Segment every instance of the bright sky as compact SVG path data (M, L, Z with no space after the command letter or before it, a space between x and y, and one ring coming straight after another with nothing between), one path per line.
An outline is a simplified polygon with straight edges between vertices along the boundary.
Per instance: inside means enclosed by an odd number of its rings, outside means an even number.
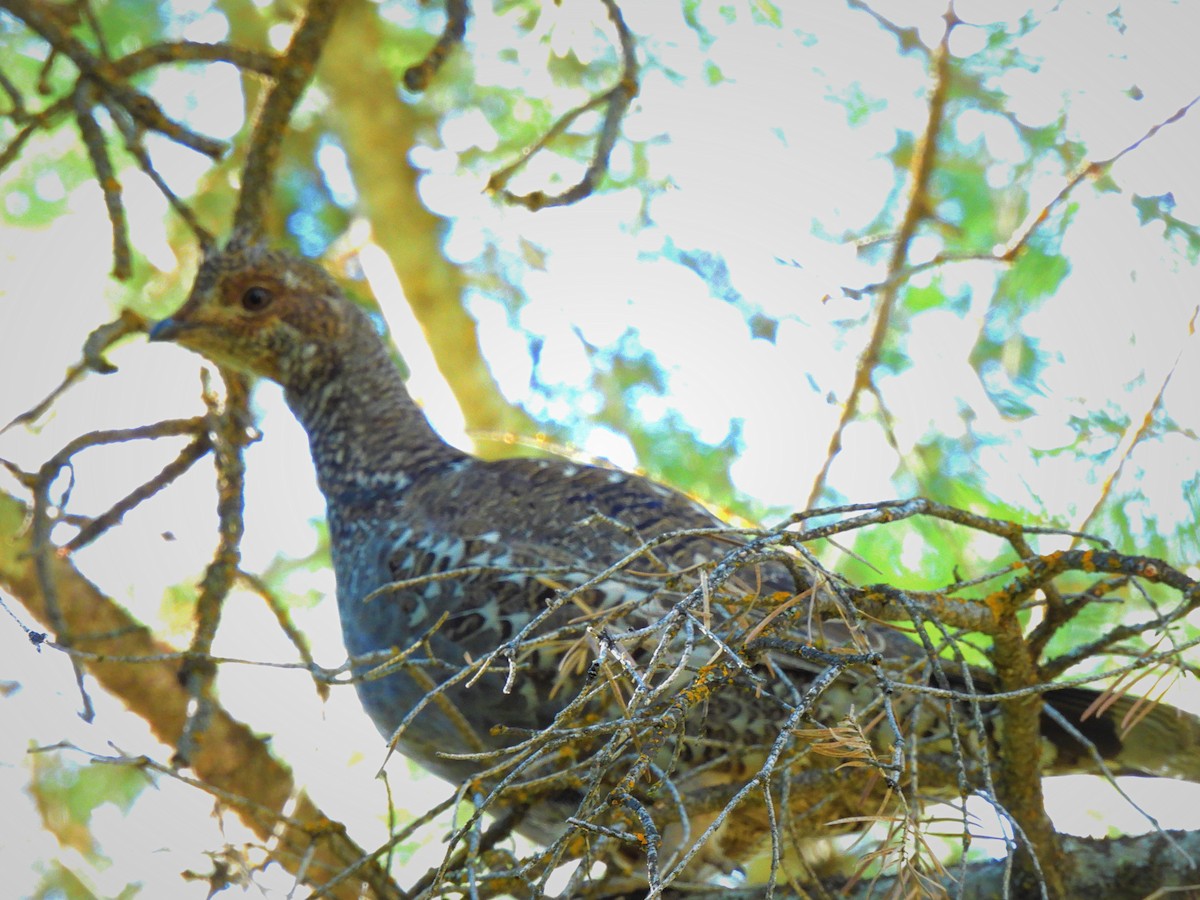
M630 232L638 199L630 193L599 196L578 207L537 213L497 208L480 190L487 171L462 173L455 152L496 142L483 117L466 112L443 126L444 149L421 151L422 195L431 208L455 218L447 249L452 258L471 262L491 240L513 253L521 237L547 249L545 270L516 273L527 299L519 324L546 338L539 377L562 392L550 400L531 395L528 344L510 329L502 299L472 295L486 353L506 396L552 418L577 413L588 361L581 341L610 344L628 324L667 371L670 401L705 441L720 442L739 418L745 447L732 473L740 490L767 503L795 507L807 495L839 410L826 397L845 393L865 334L842 324L866 311L839 289L877 281L882 271L813 231L839 235L864 229L893 185L887 153L897 131L923 123L926 77L919 59L897 57L894 40L861 14L828 5L806 26L821 37L814 45L768 28L727 27L707 3L698 11L717 38L709 54L730 80L714 87L697 87L705 57L672 4L629 4L633 31L655 35L648 49L686 79L649 72L625 130L633 138L664 136L650 150L675 187L652 200L653 228ZM1126 194L1174 194L1178 218L1200 222L1200 115L1193 113L1117 165L1124 194L1101 194L1081 185L1067 252L1074 267L1058 295L1025 322L1054 357L1034 417L1017 425L995 413L966 357L995 284L996 267L973 263L942 270L943 278L974 297L964 314L932 313L915 320L908 344L915 366L881 384L906 444L928 431L959 434L964 404L977 413L976 430L1002 440L986 460L992 492L1056 515L1086 514L1107 471L1064 457L1034 461L1028 448L1051 448L1070 440L1069 417L1107 405L1143 414L1172 370L1165 400L1181 432L1140 450L1146 514L1168 529L1190 515L1178 486L1200 468L1195 436L1200 430L1200 349L1186 327L1200 296L1198 273L1164 250L1161 228L1136 224ZM1200 16L1195 4L1124 4L1128 35L1119 41L1097 4L1043 4L1039 12L1059 7L1026 41L1026 52L1045 57L1039 70L1006 72L1000 83L1022 123L1044 125L1070 96L1068 135L1101 157L1118 152L1190 100L1200 81L1191 44ZM67 213L41 231L4 230L0 243L0 423L33 405L57 383L91 329L110 317L123 294L106 279L111 261L102 199L92 183L69 192L51 169L36 181L39 197L66 200ZM17 627L0 628L0 679L23 683L0 709L18 727L0 727L0 795L10 798L0 830L0 867L16 897L33 889L40 860L77 858L53 844L25 793L27 745L70 740L104 754L106 740L165 759L137 720L97 694L101 727L82 725L70 671L56 653L35 654ZM268 733L330 814L352 820L364 845L385 836L382 792L373 778L382 745L348 690L321 707L301 676L239 666L222 671L222 698L233 713ZM83 570L147 621L161 621L164 588L194 581L211 553L214 529L211 476L203 465L76 559ZM197 359L178 349L134 341L111 354L119 374L89 379L66 395L45 423L0 435L0 455L30 470L78 433L193 414L199 409ZM194 848L219 844L190 830L206 821L208 805L196 792L167 785L143 795L129 814L101 806L95 827L115 865L94 875L101 895L140 879L146 896L204 897L204 884L180 884L181 869L208 870ZM269 385L257 393L266 439L249 451L246 565L261 568L277 554L304 555L315 541L309 522L322 513L301 432ZM583 58L608 51L599 4L550 4L513 65L495 52L513 41L510 24L482 3L471 26L480 81L550 92L522 68L546 28ZM413 371L413 387L440 428L461 440L461 422L408 315L395 274L381 252L368 245L362 266ZM204 133L229 138L240 128L233 72L213 67L160 76L155 95ZM173 456L178 447L128 445L79 458L73 506L97 512ZM678 247L707 247L725 256L734 289L781 323L774 344L753 338L740 312L660 253L668 236ZM873 425L854 427L832 479L852 501L892 496L895 457ZM234 596L215 652L243 658L285 660L292 656L255 598ZM127 172L125 192L137 253L168 272L175 260L160 234L165 205L145 179ZM994 117L966 115L956 121L960 140L978 136L995 159L994 183L1007 184L1018 148L1010 125ZM344 659L332 602L295 614L326 665ZM935 40L943 4L893 1L873 6ZM629 467L637 463L625 438L597 427L576 437L581 450ZM197 156L159 143L152 148L162 171L185 190L203 171ZM855 86L884 105L862 128L849 126L843 106L824 100ZM1170 814L1200 805L1200 795L1172 783L1167 797L1149 801L1166 827L1196 823ZM189 39L220 40L224 21L202 4L190 3ZM1088 827L1076 790L1058 810L1072 831ZM337 149L322 154L331 186L349 196ZM333 594L330 574L297 575L295 590ZM1049 199L1064 183L1058 170L1039 173L1032 195ZM428 778L402 796L416 812L441 784ZM30 147L31 160L77 138L65 130ZM995 4L959 2L960 17L993 15ZM981 32L963 27L953 49L970 54ZM160 624L168 639L185 642L187 622ZM0 181L0 202L14 210L24 199ZM665 402L647 397L642 412L661 416ZM546 174L539 159L526 173L533 182ZM183 274L164 311L183 298ZM403 762L391 763L394 780L408 778ZM1145 97L1134 102L1124 92L1135 83ZM915 259L939 248L917 242Z

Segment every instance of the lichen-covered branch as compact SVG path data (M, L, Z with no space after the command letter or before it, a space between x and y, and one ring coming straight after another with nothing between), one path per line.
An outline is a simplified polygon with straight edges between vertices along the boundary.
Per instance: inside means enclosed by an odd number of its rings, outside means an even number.
M195 627L189 655L180 670L179 678L192 697L189 717L176 748L176 763L187 765L208 725L216 703L213 691L216 667L209 659L225 600L238 575L240 559L240 545L244 530L245 447L250 440L249 392L247 380L238 373L222 371L227 393L222 404L206 389L205 396L208 413L204 418L206 432L212 443L217 476L218 547L200 583L195 612Z
M236 240L252 241L261 236L263 218L273 187L281 143L287 132L287 125L301 95L313 76L318 60L331 31L342 0L311 0L282 58L276 66L276 80L265 100L253 130L242 175L242 189L239 194L232 230Z

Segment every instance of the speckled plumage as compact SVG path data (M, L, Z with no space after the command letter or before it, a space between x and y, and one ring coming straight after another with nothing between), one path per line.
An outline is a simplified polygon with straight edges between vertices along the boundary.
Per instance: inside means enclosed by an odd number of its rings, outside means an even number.
M683 843L680 806L688 808L692 840L764 759L789 715L827 663L776 651L744 654L749 665L732 664L713 639L743 648L769 609L785 606L768 633L821 644L830 652L879 650L889 671L924 657L915 642L883 625L854 630L811 613L803 568L767 558L740 570L710 595L695 588L743 541L733 533L714 534L720 522L689 498L635 475L558 460L481 461L452 448L437 437L412 401L375 327L324 272L306 261L256 246L226 250L204 263L187 304L153 331L227 365L277 380L308 435L321 489L326 497L344 638L352 658L409 650L392 673L356 684L366 710L384 735L392 737L416 705L426 704L396 742L401 751L455 782L509 758L448 759L518 745L552 725L577 731L575 741L534 743L537 755L485 779L485 791L507 774L519 773L505 802L530 804L520 829L546 844L565 832L568 815L628 829L636 820L607 794L635 765L643 766L635 790L669 846ZM837 772L838 762L793 738L776 782L777 798L787 796L788 836L828 834L825 823L841 817L874 814L885 779L871 766ZM877 723L869 738L885 762L892 741L879 721L879 684L866 668L845 670L796 726L845 726L854 711ZM944 708L909 697L897 698L898 714L921 742L920 789L956 795L958 768L950 752ZM767 838L766 808L760 800L741 805L699 857L707 865L728 869L761 850ZM431 690L516 637L557 598L570 598L475 681L463 678L428 698ZM1153 768L1148 754L1126 755L1110 724L1104 749L1117 766ZM660 535L698 530L643 552L596 584L589 581ZM647 761L638 757L644 742L655 740L653 721L668 722L670 733ZM1058 694L1063 708L1086 706L1087 691ZM962 730L968 752L985 758L970 729ZM1060 747L1063 770L1085 754ZM583 689L592 697L559 714ZM677 611L690 591L691 613ZM600 763L590 769L582 764L598 752ZM675 608L671 625L658 624Z

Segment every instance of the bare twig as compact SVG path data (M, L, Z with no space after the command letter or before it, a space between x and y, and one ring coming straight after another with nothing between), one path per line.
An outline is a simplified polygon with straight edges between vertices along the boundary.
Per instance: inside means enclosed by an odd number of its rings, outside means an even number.
M198 434L182 451L155 476L132 491L100 515L92 519L80 528L80 532L63 546L63 553L73 553L93 542L108 530L120 523L124 515L163 489L186 472L212 448L207 434Z
M49 395L29 410L17 416L0 429L0 435L19 424L30 424L45 414L57 399L84 374L90 371L106 374L114 373L117 369L103 357L103 353L116 342L131 334L142 332L146 329L145 318L127 308L113 321L97 327L86 339L81 360L70 368L63 380Z
M908 264L897 270L890 269L883 280L860 287L843 287L843 293L854 298L863 298L897 288L923 272L962 262L989 262L1007 264L1015 261L1041 227L1048 221L1056 209L1062 206L1079 185L1086 181L1099 179L1118 161L1152 139L1164 128L1185 118L1200 101L1197 96L1114 155L1106 159L1089 161L1078 167L1053 197L1028 215L1004 243L995 248L973 252L942 252L920 263Z
M909 247L920 224L930 216L931 205L928 195L929 181L937 159L938 142L949 94L952 59L949 49L951 35L958 22L952 10L946 14L946 26L941 40L930 59L932 84L928 104L928 115L924 130L914 149L909 171L910 185L903 218L895 236L892 253L888 266L888 279L877 300L870 337L856 368L854 382L842 407L842 414L831 438L824 462L809 493L807 507L816 506L824 490L831 466L842 445L842 436L847 426L857 417L862 396L870 389L891 328L891 317L899 297L899 282L891 280L906 268Z
M1151 434L1156 414L1161 411L1164 395L1184 354L1182 347L1164 376L1156 393L1146 409L1141 422L1136 429L1126 428L1120 442L1111 454L1108 474L1102 481L1095 502L1078 527L1080 531L1087 531L1101 511L1136 447ZM1200 306L1192 311L1187 331L1181 343L1195 339L1197 318L1200 313Z
M423 60L405 71L403 77L404 86L410 91L417 92L424 91L432 79L439 71L452 50L461 44L465 36L467 20L470 14L470 7L467 0L445 0L446 22L442 33L436 43Z
M590 195L607 172L610 157L625 113L639 89L639 76L635 40L626 25L616 0L602 0L616 31L621 57L621 76L613 87L562 116L542 138L524 151L519 159L492 175L486 188L508 202L533 210L572 204ZM589 164L579 182L559 194L549 195L539 190L523 195L513 194L506 186L511 177L583 113L601 107L605 107L605 114Z
M215 159L224 153L225 147L223 143L197 134L164 115L156 102L147 95L129 86L112 62L94 54L77 38L72 35L53 11L53 7L28 0L6 0L1 4L47 41L56 51L71 59L82 75L92 80L111 101L120 106L145 127L162 133L173 140Z
M310 0L304 14L283 57L276 67L277 80L265 100L255 124L242 174L242 186L233 223L234 240L252 242L260 234L268 197L272 188L280 150L287 124L301 95L311 79L321 52L332 28L342 0Z
M237 576L240 559L240 544L244 529L243 509L245 468L243 450L249 440L248 385L244 375L222 370L227 392L222 406L206 388L204 395L209 411L205 422L212 442L217 473L219 546L201 582L196 604L195 619L196 625L190 649L191 655L181 668L179 677L193 701L185 727L176 747L176 763L187 765L197 749L197 741L206 728L215 706L213 691L216 667L210 660L210 652L220 619L222 606Z
M97 182L101 187L112 228L114 265L112 275L119 280L127 280L132 274L131 250L129 245L128 224L121 198L121 185L115 174L108 152L103 133L92 114L94 86L89 82L81 79L72 95L76 117L82 140L91 159Z

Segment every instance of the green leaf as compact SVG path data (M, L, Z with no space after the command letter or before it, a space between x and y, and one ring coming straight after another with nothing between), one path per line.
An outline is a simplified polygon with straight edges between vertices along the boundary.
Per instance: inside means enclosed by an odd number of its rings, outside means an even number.
M840 104L846 112L848 123L853 126L858 126L864 123L872 113L881 111L887 107L887 101L881 98L875 98L867 95L859 82L854 82L838 93L828 95L830 99Z
M1165 227L1165 235L1182 241L1191 261L1195 262L1200 254L1200 230L1194 225L1172 215L1177 202L1172 193L1168 192L1161 195L1142 196L1133 194L1131 201L1140 224L1145 226L1153 222L1161 222Z
M1132 204L1137 213L1140 224L1144 225L1153 220L1162 220L1174 210L1176 203L1173 194L1169 192L1163 195L1143 196L1134 194L1132 198Z
M31 791L45 826L65 846L72 847L89 857L100 857L100 851L90 830L90 823L93 812L104 803L112 803L126 813L149 782L143 771L132 766L93 763L80 765L69 761L59 754L36 753L30 755L33 771Z
M752 0L751 9L752 16L757 22L769 24L775 27L782 27L782 16L778 7L769 0Z
M918 287L910 287L905 290L902 301L904 308L912 313L916 313L943 306L947 303L947 299L941 288L940 279L935 279L930 285Z
M1002 277L997 293L998 299L1018 304L1021 309L1028 309L1031 302L1054 294L1070 270L1070 263L1064 255L1056 252L1049 252L1038 246L1036 242L1031 242Z

